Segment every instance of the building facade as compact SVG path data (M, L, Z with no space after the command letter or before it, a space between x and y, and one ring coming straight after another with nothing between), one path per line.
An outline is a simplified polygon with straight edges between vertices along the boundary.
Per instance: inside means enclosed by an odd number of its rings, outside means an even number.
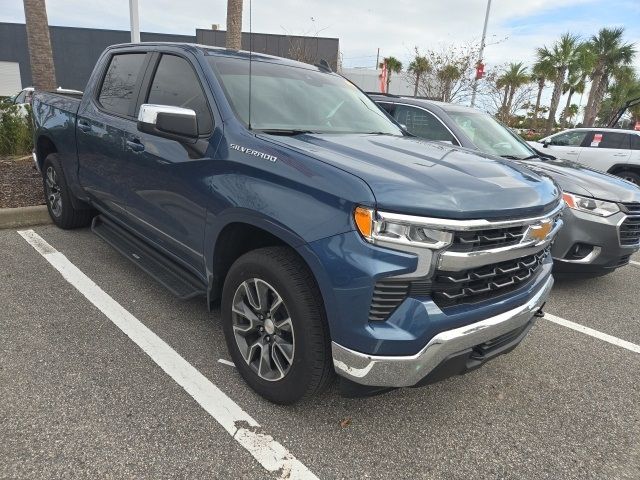
M49 26L57 81L58 86L83 91L97 60L105 48L110 45L130 42L130 31L67 27ZM243 33L242 44L248 51L250 43L254 51L315 63L324 58L335 70L338 60L339 40L335 38L309 37L256 33L252 33L253 41L250 41L249 33ZM7 23L0 23L0 96L13 95L22 88L32 85L32 80L28 49L26 28L25 24ZM194 36L141 32L141 42L183 42L225 47L226 31L197 29Z

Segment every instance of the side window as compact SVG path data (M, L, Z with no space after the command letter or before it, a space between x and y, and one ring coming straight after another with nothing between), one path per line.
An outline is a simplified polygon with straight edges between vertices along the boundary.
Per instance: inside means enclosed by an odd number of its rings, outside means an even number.
M394 118L401 124L405 125L410 133L425 139L432 140L447 141L456 143L454 138L444 125L432 114L420 108L402 105L397 105L394 114Z
M640 135L632 134L631 136L630 134L631 140L631 149L634 150L640 150Z
M590 132L588 139L587 146L595 148L622 149L630 150L630 134L619 132L595 132Z
M549 144L557 146L562 146L579 147L582 143L587 135L587 131L579 131L572 131L564 132L555 136L551 138Z
M391 103L389 103L379 102L378 105L389 114L389 115L394 116L396 105Z
M130 107L137 99L133 97L136 90L136 83L146 55L145 53L132 53L130 54L119 54L112 57L108 68L104 77L98 99L103 108L109 112L121 115L129 115Z
M147 103L152 104L175 106L195 110L197 117L199 134L211 132L212 124L211 115L207 105L207 101L199 81L191 65L184 59L178 56L166 54L162 56L150 88Z

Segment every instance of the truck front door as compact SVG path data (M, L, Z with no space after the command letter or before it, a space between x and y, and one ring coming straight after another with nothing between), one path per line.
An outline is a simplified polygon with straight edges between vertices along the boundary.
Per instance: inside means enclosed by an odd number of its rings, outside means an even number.
M216 162L212 160L215 150L210 144L209 137L221 138L221 129L214 133L213 115L203 88L204 80L191 62L177 54L162 53L154 55L141 91L139 103L175 106L195 110L200 137L196 140L191 139L175 140L142 132L132 125L126 140L128 147L127 167L130 177L123 180L129 190L127 209L137 228L144 231L145 235L156 243L177 255L198 271L204 271L203 251L204 231L208 203L211 198L211 187L205 180L212 175Z

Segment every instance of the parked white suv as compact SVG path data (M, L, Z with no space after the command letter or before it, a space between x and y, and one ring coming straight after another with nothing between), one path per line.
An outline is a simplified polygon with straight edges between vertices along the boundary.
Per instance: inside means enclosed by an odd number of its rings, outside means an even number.
M576 128L563 131L544 138L536 142L528 142L535 148L559 158L571 160L592 168L617 175L640 186L640 131L614 129L606 128Z

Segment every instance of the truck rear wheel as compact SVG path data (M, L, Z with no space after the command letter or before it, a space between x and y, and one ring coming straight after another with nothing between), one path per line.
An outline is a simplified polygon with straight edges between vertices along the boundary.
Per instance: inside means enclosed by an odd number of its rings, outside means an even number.
M46 202L50 217L57 226L64 229L70 229L87 226L90 222L92 217L92 211L89 207L80 209L75 207L72 201L72 194L67 183L57 154L50 154L45 159L42 170L43 176L43 183Z
M311 273L295 252L285 247L269 247L255 250L240 257L232 266L224 282L221 310L225 337L231 357L243 378L255 391L270 401L281 404L291 404L322 391L333 377L329 333L319 290Z

